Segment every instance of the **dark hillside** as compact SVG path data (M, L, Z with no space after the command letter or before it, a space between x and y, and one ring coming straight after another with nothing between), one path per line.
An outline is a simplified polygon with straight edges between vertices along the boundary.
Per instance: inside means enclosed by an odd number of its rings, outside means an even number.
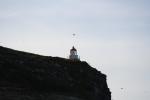
M85 62L77 61L72 61L67 59L55 57L51 57L38 55L19 51L14 50L2 47L0 47L0 100L111 100L111 95L108 87L106 81L106 76L100 72L90 66Z

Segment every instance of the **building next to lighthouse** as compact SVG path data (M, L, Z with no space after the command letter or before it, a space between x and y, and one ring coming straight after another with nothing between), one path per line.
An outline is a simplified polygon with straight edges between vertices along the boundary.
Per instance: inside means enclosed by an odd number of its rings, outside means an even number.
M73 45L72 49L70 49L70 53L69 58L70 60L74 60L77 61L75 60L80 60L79 56L77 55L77 51Z

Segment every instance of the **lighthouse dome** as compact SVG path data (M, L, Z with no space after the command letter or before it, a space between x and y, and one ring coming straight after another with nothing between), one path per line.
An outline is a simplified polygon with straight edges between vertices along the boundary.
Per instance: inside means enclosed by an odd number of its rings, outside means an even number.
M77 51L74 46L73 46L71 50L72 51Z

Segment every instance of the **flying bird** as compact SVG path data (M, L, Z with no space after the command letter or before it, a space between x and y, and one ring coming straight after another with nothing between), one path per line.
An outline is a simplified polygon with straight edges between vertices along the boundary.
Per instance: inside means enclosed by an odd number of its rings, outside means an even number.
M72 34L74 36L77 34Z

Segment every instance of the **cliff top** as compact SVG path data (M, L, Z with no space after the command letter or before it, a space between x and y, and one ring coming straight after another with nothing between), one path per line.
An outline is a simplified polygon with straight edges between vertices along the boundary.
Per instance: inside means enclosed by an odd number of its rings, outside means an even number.
M107 98L110 98L110 94L106 81L106 75L105 75L93 68L87 63L83 61L74 61L67 59L57 57L43 56L24 52L18 51L0 46L0 89L4 87L10 89L5 89L8 91L12 89L12 91L14 91L13 89L23 89L23 90L41 93L51 93L67 95L73 96L81 98L88 100L92 100L94 98L97 100L99 100L95 98L104 98L101 100L110 100Z

